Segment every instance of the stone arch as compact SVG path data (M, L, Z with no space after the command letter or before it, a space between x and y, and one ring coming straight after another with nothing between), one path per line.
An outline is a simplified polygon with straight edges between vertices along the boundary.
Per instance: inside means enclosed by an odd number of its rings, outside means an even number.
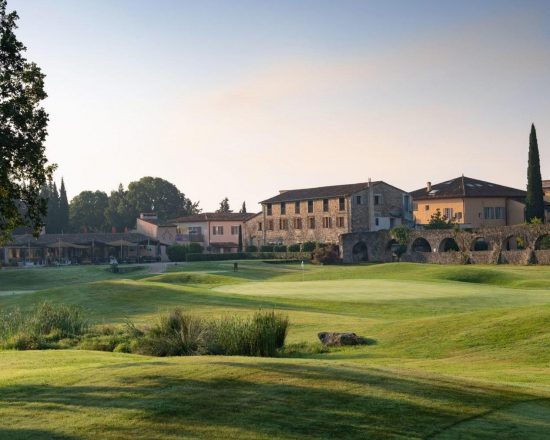
M471 251L485 251L492 250L493 247L491 241L482 236L477 236L473 241L472 240Z
M513 234L506 237L503 243L502 249L508 251L514 251L523 250L527 249L529 244L527 239L524 235L520 234Z
M428 252L426 253L432 252L432 249L430 244L429 243L425 238L421 237L418 237L412 242L411 247L411 251L414 252Z
M454 238L450 237L447 237L443 239L439 245L439 252L459 251L460 250L458 245Z
M359 241L354 245L352 249L353 261L356 262L363 262L368 261L368 249L366 243L363 241Z
M535 250L550 250L550 233L546 233L538 237L537 238L535 242Z

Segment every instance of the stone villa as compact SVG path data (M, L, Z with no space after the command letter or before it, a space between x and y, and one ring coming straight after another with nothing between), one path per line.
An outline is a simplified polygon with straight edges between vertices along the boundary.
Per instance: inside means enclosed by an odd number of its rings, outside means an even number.
M412 202L409 194L382 181L370 182L281 191L278 195L262 201L262 212L251 218L247 223L248 237L248 244L260 245L265 244L289 244L313 241L338 244L341 233L390 229L400 224L412 222Z

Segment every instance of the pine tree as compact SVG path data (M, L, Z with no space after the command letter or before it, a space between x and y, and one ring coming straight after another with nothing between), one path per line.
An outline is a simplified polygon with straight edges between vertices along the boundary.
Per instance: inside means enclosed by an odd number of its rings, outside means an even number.
M226 197L220 202L220 206L219 209L215 212L220 213L229 213L233 212L230 208L229 201L227 197Z
M532 124L529 141L529 152L528 159L527 182L526 211L526 221L529 222L536 218L544 222L545 217L544 206L544 195L542 187L542 180L540 168L540 161L538 145L535 126Z
M238 212L243 213L247 213L246 204L246 203L244 200L240 211Z
M59 222L58 226L59 232L68 232L69 228L69 205L65 185L62 177L59 198L58 221Z

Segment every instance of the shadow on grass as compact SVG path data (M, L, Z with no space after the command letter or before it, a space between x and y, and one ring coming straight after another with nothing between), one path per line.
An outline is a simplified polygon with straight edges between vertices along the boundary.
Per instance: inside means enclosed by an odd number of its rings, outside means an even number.
M12 385L1 387L0 415L8 409L17 411L17 417L42 417L47 424L49 413L71 407L65 423L71 423L71 416L88 417L93 413L96 418L90 421L94 429L116 435L129 434L134 424L142 437L155 438L165 430L176 436L190 436L220 437L225 432L238 432L240 438L268 437L333 438L422 438L445 429L461 421L500 407L533 398L500 389L421 377L407 378L382 370L359 370L341 367L286 364L281 362L235 363L228 361L214 364L225 368L220 370L224 376L210 379L184 378L176 370L164 370L162 374L117 376L118 384L113 386L86 385L68 386L36 385ZM106 414L131 412L131 427L97 418L104 410ZM537 429L528 422L525 430ZM229 378L227 373L236 374L235 378Z
M76 440L80 438L68 435L61 434L57 434L53 432L49 431L29 429L10 429L0 428L0 439L11 440Z

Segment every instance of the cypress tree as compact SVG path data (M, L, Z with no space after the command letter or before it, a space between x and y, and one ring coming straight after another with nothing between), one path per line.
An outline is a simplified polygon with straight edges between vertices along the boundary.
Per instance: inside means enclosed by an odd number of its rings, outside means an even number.
M247 213L246 203L244 200L241 208L240 213Z
M50 183L48 198L48 204L46 224L46 233L58 233L60 229L59 226L59 195L55 181L52 186Z
M242 229L242 225L239 225L238 234L238 252L243 252L243 238Z
M526 211L526 221L530 223L533 219L537 218L544 222L545 217L544 208L544 195L542 187L542 180L540 168L540 161L538 145L535 126L532 124L529 141L529 152L528 159L527 182Z
M60 232L68 232L69 226L69 205L67 197L66 189L65 187L64 180L62 177L59 198L59 202L58 219L59 223L58 227Z

